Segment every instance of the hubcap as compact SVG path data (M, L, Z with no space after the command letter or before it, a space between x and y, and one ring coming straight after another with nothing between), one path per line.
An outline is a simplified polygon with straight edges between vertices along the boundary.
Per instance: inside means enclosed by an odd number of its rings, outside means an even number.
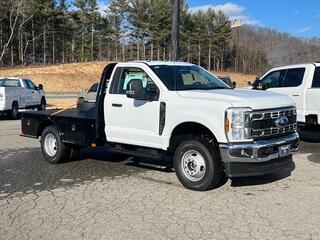
M198 151L192 150L188 150L182 157L181 165L183 172L188 179L192 181L198 181L202 179L204 177L206 169L206 166L204 158Z
M47 154L51 157L55 156L57 152L57 140L55 136L51 133L50 133L45 137L44 144L45 150Z

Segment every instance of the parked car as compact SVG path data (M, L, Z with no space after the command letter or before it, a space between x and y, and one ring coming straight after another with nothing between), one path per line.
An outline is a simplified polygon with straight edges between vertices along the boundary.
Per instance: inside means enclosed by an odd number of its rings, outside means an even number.
M99 83L97 83L93 84L88 90L81 91L79 95L78 96L78 102L81 101L89 102L93 102L93 104L96 100L96 97L98 89Z
M269 91L286 94L287 95L294 100L297 108L297 116L299 124L307 126L313 125L314 126L320 126L320 63L307 63L305 64L300 64L284 66L271 69L260 78L255 81L250 88Z
M36 108L39 110L44 110L46 106L46 100L44 91L42 85L36 86L31 80L26 78L8 77L0 77L0 114L4 116L4 113L9 113L12 118L17 118L19 109L25 109Z
M82 111L86 111L90 109L95 106L96 99L97 93L99 87L99 83L95 83L87 90L82 90L78 96L77 101L77 108Z
M293 101L286 95L268 92L232 89L212 74L199 66L181 62L149 62L134 62L110 63L105 67L98 90L95 107L81 113L78 109L69 109L62 111L24 112L22 116L22 136L41 138L41 146L44 158L51 163L58 163L75 157L82 148L102 146L107 147L108 151L143 157L155 158L160 161L169 156L173 157L174 167L177 177L186 188L201 191L217 187L222 177L237 177L261 175L289 168L293 164L291 155L298 150L299 137L296 131L296 110ZM108 79L110 79L110 85L107 91L105 90Z
M237 87L236 86L236 82L231 80L231 79L230 77L226 75L227 76L219 76L217 77L229 86L233 88Z

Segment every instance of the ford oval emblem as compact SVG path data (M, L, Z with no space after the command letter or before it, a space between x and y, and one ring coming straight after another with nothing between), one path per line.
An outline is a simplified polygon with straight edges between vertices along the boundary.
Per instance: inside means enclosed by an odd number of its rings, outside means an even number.
M280 128L281 128L285 127L288 123L289 122L288 118L283 116L284 117L281 117L276 120L275 121L275 125Z

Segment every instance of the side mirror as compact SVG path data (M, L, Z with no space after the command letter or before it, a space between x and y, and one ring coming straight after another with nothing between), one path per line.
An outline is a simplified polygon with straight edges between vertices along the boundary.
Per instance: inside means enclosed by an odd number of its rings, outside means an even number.
M251 86L252 84L251 80L250 82L249 80L247 83L248 86Z
M41 84L39 84L38 88L39 90L43 90L43 85Z
M232 84L233 88L236 88L236 84L237 85L235 81L233 81Z
M126 94L128 98L133 98L139 100L147 100L147 95L146 97L145 91L143 87L143 83L141 79L132 79L128 84L126 90Z

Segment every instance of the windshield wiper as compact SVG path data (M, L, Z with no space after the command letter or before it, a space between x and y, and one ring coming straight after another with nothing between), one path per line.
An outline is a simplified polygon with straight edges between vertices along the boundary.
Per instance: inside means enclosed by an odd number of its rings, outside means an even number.
M231 88L219 86L214 86L216 87L210 87L206 88L206 90L219 89L233 89Z

